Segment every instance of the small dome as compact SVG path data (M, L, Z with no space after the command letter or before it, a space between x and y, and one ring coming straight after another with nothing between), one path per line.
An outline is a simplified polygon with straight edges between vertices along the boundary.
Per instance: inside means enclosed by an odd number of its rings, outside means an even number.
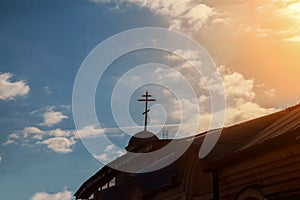
M138 146L139 146L148 141L152 141L159 140L159 139L155 134L150 132L146 130L142 131L137 133L129 140L128 145L125 149L128 151L133 151Z

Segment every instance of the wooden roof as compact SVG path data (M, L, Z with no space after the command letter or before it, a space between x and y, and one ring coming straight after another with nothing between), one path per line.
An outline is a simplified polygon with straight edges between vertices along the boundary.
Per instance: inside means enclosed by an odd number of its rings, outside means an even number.
M242 155L240 154L248 151L253 152L256 148L265 151L272 150L269 146L273 143L279 147L286 146L299 142L296 138L300 136L300 132L295 133L295 130L300 130L300 105L288 108L288 109L252 120L233 126L223 129L220 137L215 147L205 159L213 165L215 165L217 161L221 164L223 159L227 161L231 158ZM203 139L202 135L196 142L201 143ZM282 140L278 141L279 137ZM282 144L275 144L277 142Z
M300 104L285 110L255 119L222 129L222 133L217 143L212 151L202 160L208 164L210 168L217 167L229 161L228 160L237 158L243 154L255 151L260 151L264 147L265 152L273 149L268 147L274 145L277 147L286 146L299 141L300 134ZM92 192L96 190L99 185L104 184L112 178L115 174L119 172L107 166L105 166L85 182L84 182L75 194L76 198L88 198ZM206 134L213 134L215 131L209 131L207 132L196 135L190 149L194 150L197 154L199 150ZM170 140L162 141L164 140L148 141L137 148L142 149L150 143L153 144L159 144L160 147L170 142ZM130 165L130 161L126 158L127 154L126 154L112 162ZM183 142L192 138L177 139L178 142ZM295 135L295 130L299 135Z

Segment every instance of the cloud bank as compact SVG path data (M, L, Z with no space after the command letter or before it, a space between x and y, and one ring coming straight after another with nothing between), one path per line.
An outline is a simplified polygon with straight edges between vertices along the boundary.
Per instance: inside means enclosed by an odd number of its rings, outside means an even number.
M58 128L50 130L44 130L34 126L25 127L23 130L16 131L8 135L7 141L2 145L10 145L14 144L18 145L27 146L44 145L50 150L56 153L62 154L71 153L75 145L79 139L89 139L99 137L103 137L104 135L105 129L96 128L96 126L90 126L90 125L78 130L65 130Z
M138 6L142 8L147 8L156 14L160 16L169 22L169 28L176 30L184 30L188 33L192 26L195 31L199 30L208 23L210 19L217 14L214 9L205 4L200 1L196 0L183 0L179 1L175 0L167 0L169 1L163 0L118 0L120 1L115 0L114 2L117 4L122 3L134 5ZM107 3L113 1L101 0L92 0L93 2L100 3Z

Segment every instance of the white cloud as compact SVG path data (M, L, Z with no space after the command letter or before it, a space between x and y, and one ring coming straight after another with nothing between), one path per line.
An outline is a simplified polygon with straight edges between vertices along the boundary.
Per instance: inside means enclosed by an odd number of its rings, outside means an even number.
M10 73L4 73L0 74L0 100L11 100L18 96L23 96L27 94L30 90L30 88L24 80L13 82L12 83L10 79L14 76Z
M114 153L119 157L125 154L125 153L126 152L122 151L119 150Z
M275 112L278 109L271 107L265 107L261 105L256 101L257 91L259 88L263 93L259 95L268 98L273 98L275 91L274 89L268 90L264 90L263 84L257 84L254 79L249 79L244 77L243 74L233 71L229 68L225 66L220 66L218 69L223 79L223 84L227 101L225 112L224 125L228 126L265 115ZM211 119L213 113L209 113L210 103L210 98L209 94L201 95L198 100L201 106L200 120L200 131L203 131L207 129ZM196 104L190 102L190 106L186 106L186 108L190 108L190 113L193 113L192 109L195 109ZM205 83L199 83L200 87L202 84L202 89L207 89ZM193 119L198 116L193 115L189 118ZM213 85L210 87L214 87Z
M109 152L113 150L114 149L114 145L112 144L110 145L108 145L105 149L104 151L107 152Z
M94 157L101 162L106 163L115 159L116 158L121 156L125 154L125 153L126 152L122 151L113 144L109 144L111 145L106 146L106 148L105 148L103 153L99 154L93 154Z
M34 144L45 145L50 149L58 153L67 153L72 152L72 148L76 142L76 134L74 130L63 130L58 128L51 130L44 130L34 126L30 126L23 129L24 130L19 130L15 131L8 136L7 141L2 145L19 144L22 146L34 146ZM29 114L34 114L42 111L44 112L43 116L44 120L40 125L52 126L60 122L64 119L69 118L60 112L54 111L55 107L51 106L52 107L47 107L45 112L45 109L39 109L32 112ZM64 105L60 108L69 109L69 107Z
M236 98L240 98L252 100L255 96L255 92L253 91L254 85L254 80L252 79L245 79L243 75L237 72L233 72L228 69L228 68L224 66L220 66L219 69L223 77L224 82L223 82L226 93L227 98L232 99Z
M2 161L2 157L0 153L0 164Z
M247 120L252 119L265 115L275 112L277 110L274 108L265 108L261 106L256 103L249 101L244 101L242 100L241 102L237 103L234 105L230 105L226 110L226 122L225 120L226 125L230 125L235 124L238 122L246 121Z
M43 130L36 127L30 126L32 127L26 127L22 130L15 131L8 136L7 141L2 145L19 144L23 146L46 145L48 149L49 149L57 153L68 153L72 152L72 149L77 142L79 138L76 130L64 130L59 128L51 130ZM87 126L77 132L81 133L80 134L81 138L92 138L104 135L104 129L99 129L94 126ZM107 151L109 151L110 147L107 147Z
M292 37L287 38L283 39L288 42L300 42L300 34Z
M171 29L180 30L184 30L188 32L191 30L189 29L197 30L201 29L205 25L206 25L208 21L211 17L215 15L214 9L205 4L200 2L196 0L180 0L182 1L174 0L167 0L169 1L163 0L120 0L114 2L121 3L127 3L131 4L136 5L142 8L147 8L154 13L163 17L170 23L169 26ZM106 0L92 0L93 2L104 3L111 2Z
M10 134L8 138L11 139L19 139L20 137L18 134L14 133L12 134Z
M7 145L16 143L17 140L23 139L25 142L28 141L29 138L31 138L35 140L41 140L46 134L47 136L47 132L40 129L36 127L32 127L32 126L30 127L26 127L22 130L16 131L8 136L8 140L2 145Z
M106 162L110 160L110 158L109 158L107 153L102 153L104 154L96 155L98 154L93 154L94 157L98 160L102 162Z
M46 112L45 112L43 116L44 120L41 124L42 125L50 126L50 127L61 122L63 120L68 118L67 116L62 114L62 113L57 111L53 111L54 107L49 107L51 108L48 108Z
M72 131L68 130L63 130L59 128L58 129L52 130L49 132L49 135L56 137L70 137L72 135Z
M41 141L43 142L37 142L37 144L43 144L47 145L47 147L57 153L68 153L72 152L72 148L76 143L75 139L73 138L67 139L69 138L59 137L53 137L55 138L51 138Z
M298 21L300 17L300 2L298 1L294 1L296 2L290 2L288 3L284 2L286 3L284 7L283 5L282 8L278 9L276 13L279 15L282 15L291 19L293 19L299 23L299 21Z
M199 132L206 131L211 120L211 114L217 114L216 117L220 117L221 111L225 111L225 117L224 121L226 126L230 125L271 113L277 110L258 101L257 96L269 98L274 94L274 90L258 91L263 89L262 84L258 84L255 79L246 77L242 73L235 72L224 66L220 66L218 70L221 76L221 80L216 79L214 75L210 77L211 73L216 74L212 69L207 69L206 65L207 61L203 59L199 61L199 53L192 51L177 50L184 52L184 57L190 62L198 64L203 72L202 76L194 69L188 61L177 61L179 59L175 56L167 56L166 60L173 62L173 70L171 70L160 67L144 72L148 74L153 74L151 81L159 84L163 80L163 85L167 87L170 91L163 89L158 94L159 89L155 89L155 86L149 86L152 94L154 98L159 97L159 104L163 105L168 114L167 123L174 124L184 123L180 137L195 134L194 127L190 126L196 123L199 118L200 123ZM220 86L224 86L225 92L225 96L227 96L227 106L223 109L218 107L220 105L211 105L211 98L209 93L208 86L214 91L220 92ZM188 90L180 79L182 74L187 79L196 95L188 95ZM131 83L133 75L128 73L125 83ZM212 129L222 125L215 123L222 120L215 120ZM212 109L217 107L216 113L210 113ZM173 93L183 98L179 101ZM151 118L151 121L155 121L159 118ZM205 77L208 83L202 81ZM123 87L132 87L129 84ZM160 119L158 122L163 123ZM172 133L170 130L170 137ZM181 109L179 103L181 103Z
M296 0L289 1L281 0L269 0L265 1L257 0L251 1L226 1L227 5L221 9L223 13L223 18L228 18L230 22L231 29L234 28L239 32L243 34L246 32L250 32L250 33L259 37L265 37L279 39L284 41L293 42L299 42L297 37L300 33L299 24L300 26L299 16L300 18L300 2ZM256 19L261 19L259 20L253 20L254 14ZM232 29L228 31L232 33Z
M89 126L86 126L76 132L79 134L80 138L89 138L98 137L103 135L105 131L105 129L101 129L96 127L97 126L91 125L87 125Z
M300 2L296 0L289 1L281 0L271 0L263 1L259 0L247 1L224 1L221 3L217 1L182 0L182 1L172 0L89 0L98 3L110 3L114 2L119 9L121 4L134 5L143 8L147 8L155 14L160 16L169 23L169 29L179 30L197 37L199 36L199 31L209 31L205 34L211 34L213 39L219 38L223 39L227 34L232 35L232 33L237 32L244 34L250 32L259 37L273 37L282 39L289 42L299 42L300 27L299 29L300 21L299 22L300 13ZM253 15L260 20L253 20ZM278 25L273 25L275 20ZM220 42L216 43L220 46Z
M17 131L9 135L7 140L3 145L17 144L17 140L22 146L33 146L33 144L44 145L46 145L48 149L52 150L57 153L68 153L72 152L72 147L76 144L77 140L76 141L75 131L71 130L53 129L55 130L42 130L36 127L25 127L23 130Z
M278 109L270 107L264 107L255 102L256 93L255 91L255 87L261 87L261 85L255 83L254 79L246 79L242 74L232 71L228 68L224 66L219 67L221 73L223 77L225 90L227 97L227 104L225 122L226 125L231 125L240 122L258 117L275 112ZM272 97L268 95L274 94L274 90L270 90L265 92L266 97Z
M198 99L198 100L200 104L204 103L209 100L209 97L205 95L201 95Z
M3 143L4 146L8 145L16 143L15 142L15 140L8 139L5 143Z
M23 131L22 130L23 136L24 138L28 138L29 136L29 135L33 134L35 136L32 136L36 139L41 139L42 137L43 131L36 127L25 127ZM12 134L8 137L12 138L12 135L15 137L15 135L17 134Z
M254 79L244 77L242 73L235 72L224 66L219 66L219 72L222 77L227 101L225 116L224 120L225 126L227 126L238 123L275 112L278 109L271 107L267 107L259 104L256 97L259 96L265 96L265 98L273 98L275 90L274 89L268 90L263 90L265 89L263 84L257 84ZM206 131L214 113L210 113L211 105L210 97L208 92L208 84L201 79L195 77L195 73L188 67L186 67L186 63L179 63L177 68L190 82L193 88L198 95L198 101L191 99L181 99L181 109L179 102L175 98L168 95L164 99L160 99L161 102L167 101L168 103L164 106L169 116L177 122L181 122L183 125L183 131L178 137L182 137L196 133L191 131L191 125L196 123L199 118L199 132ZM160 71L158 77L161 79L165 79L172 80L172 73L165 73L164 71ZM219 83L215 81L210 81L209 87L215 88L218 92ZM188 59L195 59L195 54L186 52ZM179 86L176 87L181 94L185 93L184 89ZM176 81L170 84L177 85ZM196 112L199 107L200 109L200 113ZM174 57L169 58L174 61ZM210 127L214 129L218 127ZM259 91L261 94L257 95ZM215 114L219 112L217 110Z
M267 97L271 99L276 97L276 91L273 87L273 89L265 90L264 93Z
M60 192L52 194L51 194L44 192L35 193L31 199L32 200L71 200L72 198L72 192L67 190L65 190Z
M194 28L195 31L199 31L206 23L209 18L213 15L213 9L204 4L198 4L198 5L193 7L186 15L185 17L187 18L189 26Z

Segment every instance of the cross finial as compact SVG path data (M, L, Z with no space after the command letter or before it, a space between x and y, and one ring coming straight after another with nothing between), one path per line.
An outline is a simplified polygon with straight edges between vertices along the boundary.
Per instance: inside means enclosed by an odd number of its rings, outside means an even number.
M141 114L145 115L144 124L144 129L146 132L147 128L147 113L151 110L149 109L148 108L148 102L151 101L157 101L154 99L150 99L148 98L152 96L150 95L149 94L147 90L146 91L145 95L142 95L142 97L146 97L142 99L138 99L138 101L145 101L145 111Z

